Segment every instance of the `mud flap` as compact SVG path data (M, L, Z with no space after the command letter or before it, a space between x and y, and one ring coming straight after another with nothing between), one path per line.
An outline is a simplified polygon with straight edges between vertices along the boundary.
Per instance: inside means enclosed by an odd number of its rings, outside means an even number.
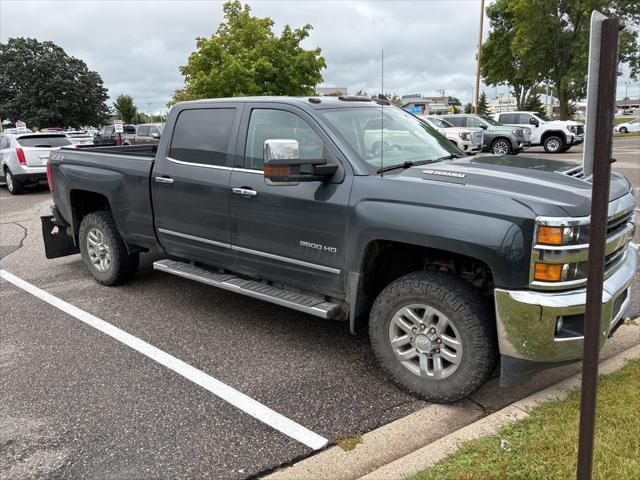
M79 248L75 245L72 237L66 233L66 228L58 226L55 222L54 215L41 217L42 231L45 249L45 255L47 259L52 259L80 253Z

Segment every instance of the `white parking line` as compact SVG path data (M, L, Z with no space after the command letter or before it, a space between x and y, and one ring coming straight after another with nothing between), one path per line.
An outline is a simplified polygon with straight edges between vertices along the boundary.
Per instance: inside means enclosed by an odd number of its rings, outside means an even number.
M74 306L48 293L4 270L0 270L0 277L51 305L137 351L202 387L239 409L266 424L312 449L316 450L326 446L328 440L288 418L278 413L257 401L171 355L136 337Z

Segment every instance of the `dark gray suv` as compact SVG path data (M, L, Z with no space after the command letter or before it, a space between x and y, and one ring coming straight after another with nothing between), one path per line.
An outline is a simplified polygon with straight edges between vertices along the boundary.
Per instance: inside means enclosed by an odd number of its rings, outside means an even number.
M484 129L483 152L490 152L496 155L501 155L516 154L529 147L531 140L531 131L527 128L507 126L499 123L495 120L487 116L471 114L460 114L456 115L445 115L443 118L457 127L478 127Z

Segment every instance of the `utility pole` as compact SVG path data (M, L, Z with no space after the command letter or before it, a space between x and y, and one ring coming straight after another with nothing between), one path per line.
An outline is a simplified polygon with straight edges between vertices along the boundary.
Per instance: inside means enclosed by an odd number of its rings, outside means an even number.
M475 113L479 112L478 111L480 80L481 56L482 41L483 31L484 7L485 3L484 0L481 0L480 20L479 29L478 41L477 56L477 63L475 95Z
M146 103L148 104L149 119L149 123L150 122L154 121L152 120L151 111L151 102Z

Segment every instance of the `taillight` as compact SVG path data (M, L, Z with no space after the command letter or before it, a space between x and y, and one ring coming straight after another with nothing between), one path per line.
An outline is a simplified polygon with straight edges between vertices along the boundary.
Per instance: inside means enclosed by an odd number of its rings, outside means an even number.
M16 149L16 153L18 161L20 165L27 165L26 157L22 148L18 147Z
M51 161L49 161L46 166L46 170L48 185L51 192L55 191L54 190L54 184L52 172L52 166Z

